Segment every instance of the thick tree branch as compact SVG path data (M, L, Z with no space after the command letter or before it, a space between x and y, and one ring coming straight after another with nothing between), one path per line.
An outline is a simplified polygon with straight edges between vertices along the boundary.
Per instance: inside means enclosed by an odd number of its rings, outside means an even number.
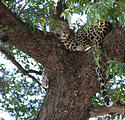
M106 106L102 107L94 107L89 113L91 118L92 117L102 116L106 114L119 113L125 113L125 105L118 105L116 104L111 107L104 107Z
M49 53L53 51L55 51L55 49L60 49L58 48L62 46L61 45L58 41L58 40L55 36L55 35L51 33L52 34L48 33L46 36L43 31L38 30L32 31L34 30L29 29L29 25L23 22L14 14L9 10L8 9L1 1L0 4L0 15L1 15L0 19L0 23L4 29L5 26L8 30L12 30L14 32L11 32L8 39L4 39L3 43L4 42L7 42L12 45L17 47L18 48L22 50L26 53L31 56L36 60L43 63L43 65L45 65L49 59L48 58ZM39 61L39 57L41 60ZM57 44L58 42L58 46ZM34 54L33 52L34 50ZM38 52L35 52L36 51Z

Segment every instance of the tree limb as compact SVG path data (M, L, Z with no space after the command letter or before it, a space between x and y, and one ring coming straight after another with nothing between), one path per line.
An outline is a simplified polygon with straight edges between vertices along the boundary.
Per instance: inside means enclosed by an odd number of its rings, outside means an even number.
M125 105L118 105L116 104L111 107L104 107L106 106L102 107L95 107L89 112L90 116L91 117L102 116L106 114L119 113L125 113Z
M40 87L41 85L41 83L33 76L28 73L30 72L34 72L36 71L32 70L27 71L15 60L13 56L11 56L11 54L2 46L0 46L0 50L3 54L4 52L4 54L16 67L20 70L22 74L26 75L31 78L39 84Z
M28 24L21 21L17 15L13 13L0 1L0 15L1 15L0 19L0 23L4 29L4 27L8 28L8 30L12 30L11 35L10 34L9 39L3 39L5 40L1 42L6 42L14 46L15 46L21 50L26 53L30 56L31 56L37 61L41 62L42 60L43 65L45 65L47 61L48 56L50 52L55 51L55 49L60 49L58 48L62 45L61 44L57 38L53 33L47 33L45 36L44 32L37 29L33 31ZM39 61L39 59L39 58L42 59ZM35 51L33 52L35 53L31 52L31 51ZM30 50L30 52L28 52L29 50ZM33 57L32 55L33 55L35 56ZM58 47L57 45L58 42ZM36 51L38 52L35 52Z

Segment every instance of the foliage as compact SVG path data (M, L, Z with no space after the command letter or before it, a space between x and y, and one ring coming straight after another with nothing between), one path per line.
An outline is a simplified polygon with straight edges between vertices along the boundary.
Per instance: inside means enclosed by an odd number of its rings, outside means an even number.
M103 116L105 117L98 117L97 120L124 120L125 116L124 114L112 113L114 114Z
M118 1L116 0L102 0L99 2L96 0L65 0L66 4L68 8L62 14L62 16L70 21L72 17L71 17L74 13L78 14L82 16L86 14L87 16L87 25L90 25L99 19L106 21L111 21L113 22L118 21L122 24L124 23L125 19L125 1L123 0ZM18 14L19 14L25 4L27 4L23 12L20 16L22 20L30 24L31 28L39 28L43 30L46 30L49 23L50 14L49 13L49 7L51 4L51 7L56 14L56 8L55 8L57 4L56 0L26 0L25 2L21 2L15 6L14 6L15 0L3 0L8 6L8 7L12 9L12 11L17 13ZM14 7L12 7L13 5Z
M1 63L0 66L0 82L1 86L0 86L2 97L0 100L1 103L4 108L19 120L23 119L33 120L36 116L40 106L41 106L43 98L40 94L39 92L39 88L35 82L20 74L19 70L16 68L10 70L6 70L7 66L5 66L5 63ZM101 19L105 21L111 21L113 22L118 21L122 24L124 23L125 19L125 4L124 0L101 0L99 3L98 0L65 0L66 4L69 7L60 15L68 19L70 24L70 22L72 17L71 17L74 13L78 14L82 16L86 14L87 16L87 24L88 26L98 20L96 19ZM2 0L12 11L17 13L23 21L28 22L31 28L31 29L35 30L35 28L38 28L45 31L48 30L49 18L50 18L49 9L50 4L55 13L56 13L56 4L58 3L53 0L26 0L22 2L15 4L16 0ZM120 100L121 103L125 103L124 96L124 90L123 86L124 86L125 69L125 65L120 64L119 62L113 61L109 61L109 67L107 71L107 78L109 75L113 75L113 78L109 83L108 87L112 88L112 92L108 94L112 96L111 97L111 98L116 100ZM42 70L42 66L34 61L28 56L23 53L19 50L14 47L13 47L6 45L6 47L20 64L27 70L35 67L35 69ZM98 95L94 97L92 102L94 106L101 105L104 103L100 94L96 94ZM104 119L114 119L112 114L111 116L110 114L110 118L108 116L104 116L108 118L102 118ZM120 80L116 80L116 74L120 76ZM98 57L97 62L100 56L100 53L98 53ZM23 6L26 5L26 7L22 11ZM115 114L118 118L121 115ZM80 21L79 20L81 19L78 19L78 26ZM39 78L38 76L38 80L40 80ZM39 97L35 96L40 96L40 99ZM22 14L19 13L22 12Z
M35 119L41 106L45 95L45 90L41 96L40 90L36 82L34 81L33 81L27 77L23 76L18 69L13 66L12 67L14 68L9 68L6 66L9 64L10 67L11 67L11 63L8 63L5 56L5 58L4 63L1 63L0 66L0 91L1 97L0 102L2 105L2 107L18 120L24 120L31 119L31 120ZM15 59L27 70L34 68L38 70L39 71L40 71L44 68L38 63L37 63L32 59L28 56L26 55L22 52L18 50L13 47L9 46L6 45L6 49L8 49L11 53L12 56L15 56ZM38 79L37 80L41 81L39 76L34 76ZM0 109L2 110L4 109ZM0 61L1 62L3 61Z
M115 78L115 76L117 73L122 80L122 76L124 76L125 78L125 64L121 64L120 62L113 60L109 60L108 63L109 65L107 69L107 77L109 77L109 75L113 75L113 78Z

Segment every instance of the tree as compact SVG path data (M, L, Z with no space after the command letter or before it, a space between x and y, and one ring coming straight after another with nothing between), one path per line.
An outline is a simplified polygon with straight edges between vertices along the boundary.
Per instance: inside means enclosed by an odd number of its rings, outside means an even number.
M92 24L92 20L96 21L99 18L103 18L103 20L114 21L119 20L122 25L124 22L124 18L123 14L119 16L119 9L124 14L125 8L121 3L124 1L105 2L103 1L77 1L67 1L63 10L61 6L56 7L54 1L30 1L23 5L22 10L20 5L16 7L13 1L7 2L9 7L13 3L12 10L17 9L17 8L21 10L17 12L18 16L11 11L4 3L0 1L0 13L1 17L0 19L0 23L2 27L1 41L17 48L21 50L25 53L30 56L43 65L47 73L49 79L49 87L46 94L44 102L38 115L37 120L88 120L89 118L108 113L114 114L115 113L124 113L123 87L120 88L122 92L120 101L123 104L117 105L117 104L110 108L100 107L91 107L92 97L99 91L99 87L96 74L95 73L95 63L93 62L93 58L92 49L88 52L82 51L84 52L72 52L66 49L60 42L58 37L54 34L50 32L46 32L46 28L48 20L51 16L49 14L48 7L53 6L51 7L56 15L64 14L65 18L69 19L70 14L76 13L83 14L83 10L85 10L87 14L88 25ZM113 64L116 71L111 73L117 74L124 75L125 67L123 63L125 62L125 52L124 48L125 44L125 32L124 27L120 27L119 23L114 26L116 27L104 38L103 46L105 46L102 50L106 52L106 56L103 56L103 61L105 65L101 68L105 72L108 66L106 61L114 59L119 62L110 61L111 65L110 69L113 68ZM41 83L31 75L29 73L32 71L26 71L12 58L10 54L5 54L8 52L1 46L1 51L7 56L12 60L12 61L20 70L24 75L27 75L35 80L41 87ZM40 24L44 31L42 31L32 26L31 20L38 28ZM37 10L37 13L41 12L41 14L35 14L34 11ZM29 4L29 7L25 9L25 5ZM26 17L31 14L33 16ZM40 9L38 6L42 5ZM121 65L120 69L118 65ZM106 78L105 81L109 81ZM61 8L61 13L59 12ZM102 110L100 114L100 109ZM119 72L118 70L122 70ZM123 83L120 84L123 85Z

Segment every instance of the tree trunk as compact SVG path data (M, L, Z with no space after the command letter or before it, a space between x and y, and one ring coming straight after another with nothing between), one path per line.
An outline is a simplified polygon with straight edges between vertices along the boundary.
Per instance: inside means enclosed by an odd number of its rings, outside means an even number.
M84 52L71 52L66 49L52 33L48 33L45 36L42 31L36 30L34 31L28 28L30 27L25 23L20 21L20 19L14 14L4 5L0 1L0 13L1 17L0 19L0 23L3 27L7 27L9 30L13 30L7 38L8 39L2 39L3 42L6 42L18 48L33 58L41 63L47 71L49 80L50 81L49 85L43 106L42 106L39 114L37 120L89 120L89 107L91 103L92 98L97 91L99 91L99 87L96 74L95 73L95 65L93 60L92 51ZM113 30L105 37L103 45L103 50L106 52L107 56L106 58L105 56L103 62L106 63L110 59L114 58L121 62L125 62L125 30L119 26ZM105 73L106 66L103 66L103 70Z

